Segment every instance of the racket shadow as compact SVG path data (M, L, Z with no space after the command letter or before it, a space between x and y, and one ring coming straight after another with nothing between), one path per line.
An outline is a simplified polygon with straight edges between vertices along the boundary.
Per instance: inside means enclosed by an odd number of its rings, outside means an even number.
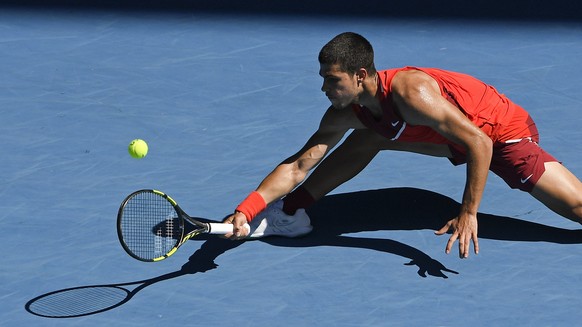
M243 242L235 242L225 239L213 238L207 240L189 259L179 270L148 279L124 283L80 286L50 292L36 297L28 301L25 305L25 310L34 315L47 318L71 318L87 316L102 313L116 308L128 302L139 292L150 285L186 275L206 272L218 267L214 260L223 253L242 244Z
M413 188L387 188L326 196L308 210L314 229L312 233L301 239L266 238L261 241L277 246L300 247L331 246L368 249L397 255L411 260L405 265L418 266L418 275L424 277L428 275L447 279L446 273L458 274L423 252L413 247L394 240L347 236L345 234L369 231L392 230L437 230L458 213L459 203L444 195L425 190ZM570 230L553 227L509 217L480 213L478 217L479 221L479 238L510 241L547 242L566 244L575 244L582 243L582 230Z
M390 188L326 196L308 210L315 230L303 238L291 239L275 237L266 238L259 240L275 246L294 247L306 247L329 246L367 249L397 255L411 260L405 265L418 267L417 274L422 277L430 276L448 278L447 274L459 274L423 252L409 245L394 240L348 236L344 234L368 231L391 230L437 230L457 213L459 203L443 195L426 190L411 188ZM233 241L207 235L202 235L195 240L203 242L201 246L178 271L148 279L125 283L81 286L55 291L38 296L25 303L25 310L36 316L55 318L68 318L92 315L111 310L128 302L139 292L150 285L182 276L210 271L218 267L215 263L215 259L224 253L241 245L244 241ZM538 242L549 242L563 244L582 244L582 230L570 230L553 227L508 217L479 213L479 238L513 241ZM204 221L211 221L201 218L195 218Z

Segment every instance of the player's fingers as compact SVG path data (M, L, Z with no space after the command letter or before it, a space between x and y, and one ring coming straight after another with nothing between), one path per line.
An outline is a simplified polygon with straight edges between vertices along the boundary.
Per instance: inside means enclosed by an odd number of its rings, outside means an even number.
M450 228L451 224L451 222L449 221L440 229L436 231L435 232L436 235L442 235L448 232Z
M240 239L241 239L247 236L249 231L247 227L245 222L241 223L237 223L239 222L235 223L234 232L235 236Z
M231 239L236 240L240 239L241 235L241 231L239 226L237 226L236 222L234 222L233 227L233 236L232 234Z
M222 222L226 224L233 224L234 216L235 215L231 215L223 220ZM232 238L232 237L234 234L234 227L233 229L233 233L228 233L223 235L224 238Z
M470 241L468 237L464 235L459 238L459 257L462 258L467 258L468 256L470 244Z
M474 250L475 254L478 254L479 253L479 249L478 238L476 234L474 234L472 238L474 245Z
M446 246L445 253L449 254L454 244L458 237L458 233L455 232L449 239Z

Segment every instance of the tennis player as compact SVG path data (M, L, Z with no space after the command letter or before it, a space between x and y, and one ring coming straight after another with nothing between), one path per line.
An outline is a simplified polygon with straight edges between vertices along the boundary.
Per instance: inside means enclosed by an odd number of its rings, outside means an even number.
M277 229L276 233L290 238L311 232L310 220L304 210L338 186L358 174L382 150L408 151L428 155L449 158L454 165L466 164L466 181L458 215L447 222L436 234L440 235L452 232L444 250L449 253L457 240L461 259L469 256L471 242L475 253L479 253L477 215L489 170L501 177L509 186L529 193L553 211L573 221L582 222L582 182L556 159L539 146L539 133L533 120L526 111L489 85L469 75L432 68L408 67L379 71L375 69L373 48L366 38L348 31L335 37L323 47L319 54L320 74L323 79L322 90L331 102L317 130L300 150L277 166L225 221L234 223L235 228L231 238L261 237L266 228ZM248 221L253 227L249 235L241 226ZM351 129L351 134L333 151L329 153ZM309 177L308 173L317 166Z

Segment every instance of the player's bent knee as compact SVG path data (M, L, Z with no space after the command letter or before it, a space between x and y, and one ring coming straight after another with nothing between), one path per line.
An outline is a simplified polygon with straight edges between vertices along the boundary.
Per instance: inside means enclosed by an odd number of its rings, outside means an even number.
M531 192L533 196L555 212L573 221L582 223L582 184L578 178L562 165L557 162L545 162L545 171Z
M550 209L556 213L568 219L582 224L582 199L576 200L572 199L566 200L557 198L540 196L537 193L537 197L535 194L534 196Z
M573 211L573 215L574 219L575 220L581 224L582 224L582 204L580 204L571 211Z
M567 218L571 220L582 224L582 199L579 195L578 199L573 199L570 201L557 206L557 207L554 211Z

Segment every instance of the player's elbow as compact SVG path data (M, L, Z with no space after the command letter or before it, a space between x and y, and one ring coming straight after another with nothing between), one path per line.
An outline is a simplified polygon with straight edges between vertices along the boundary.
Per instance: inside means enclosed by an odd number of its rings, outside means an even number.
M486 158L490 160L492 156L493 148L493 143L491 139L484 133L481 131L473 137L471 142L469 146L473 152Z
M297 183L302 182L307 176L310 170L311 170L325 157L327 147L322 145L313 146L309 151L305 153L291 164L291 178Z
M290 174L292 180L295 185L296 185L300 183L307 177L309 170L309 168L302 161L298 161L292 165L292 168Z
M479 143L482 149L488 153L491 154L493 150L493 142L490 137L485 134L485 133L481 131L479 138Z

